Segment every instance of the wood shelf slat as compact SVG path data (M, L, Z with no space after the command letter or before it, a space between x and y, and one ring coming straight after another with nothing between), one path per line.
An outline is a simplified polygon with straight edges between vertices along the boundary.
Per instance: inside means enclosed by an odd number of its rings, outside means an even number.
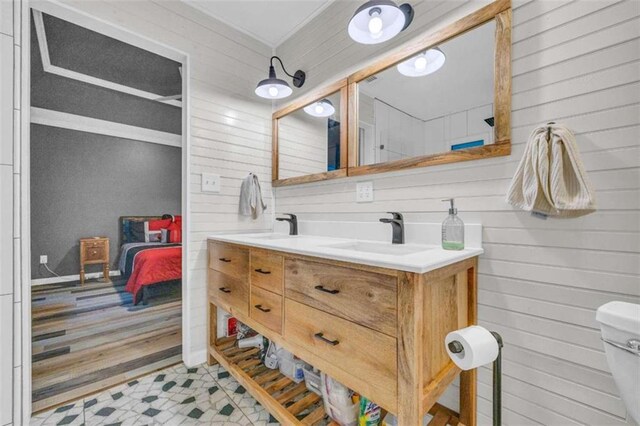
M263 385L274 380L280 376L280 374L278 370L269 370L269 372L261 375L257 377L254 377L255 382L259 385Z
M305 383L301 382L290 388L281 393L277 396L275 398L280 404L285 405L288 401L292 401L294 399L298 396L303 394L307 390Z
M297 415L312 405L316 403L320 400L320 396L312 392L307 394L286 409L291 413Z
M325 418L326 414L322 405L320 405L312 412L302 420L302 424L306 426L313 425L319 422Z
M293 383L293 381L287 377L282 377L270 385L265 388L266 391L270 394L271 394L280 390L288 386Z

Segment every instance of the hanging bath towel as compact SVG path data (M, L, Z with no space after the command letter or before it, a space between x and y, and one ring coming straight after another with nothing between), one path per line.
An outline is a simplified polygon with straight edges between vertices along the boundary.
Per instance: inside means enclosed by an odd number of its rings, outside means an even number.
M580 158L574 135L564 126L552 123L535 129L528 140L523 157L517 169L508 192L506 202L518 208L547 215L566 218L582 216L596 211L595 196Z
M262 198L261 188L258 177L251 172L243 181L241 185L241 189L239 207L239 214L245 216L250 216L254 219L259 217L267 207Z

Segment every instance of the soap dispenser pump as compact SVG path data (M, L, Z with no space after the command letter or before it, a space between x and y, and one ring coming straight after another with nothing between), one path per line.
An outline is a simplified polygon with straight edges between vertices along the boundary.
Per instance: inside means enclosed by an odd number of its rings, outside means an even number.
M444 221L442 225L442 248L446 250L460 250L464 249L464 223L457 215L457 210L454 206L454 198L441 200L445 202L450 202L449 215Z

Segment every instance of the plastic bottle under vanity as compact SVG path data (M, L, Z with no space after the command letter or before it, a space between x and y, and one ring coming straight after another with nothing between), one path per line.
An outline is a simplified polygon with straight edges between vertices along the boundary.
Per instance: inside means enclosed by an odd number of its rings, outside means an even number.
M464 224L457 214L457 210L454 205L454 198L443 200L444 202L450 202L449 215L444 221L442 225L442 248L446 250L460 250L464 249Z

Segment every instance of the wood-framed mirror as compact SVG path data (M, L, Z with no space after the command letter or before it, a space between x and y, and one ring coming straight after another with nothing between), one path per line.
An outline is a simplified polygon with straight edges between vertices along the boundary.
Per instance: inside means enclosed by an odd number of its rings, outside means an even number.
M438 31L421 35L388 54L378 61L348 77L349 95L348 176L354 176L508 155L511 151L511 0L498 0Z
M335 83L312 92L273 113L272 145L272 183L274 187L318 181L347 176L347 155L348 109L347 80L343 79Z

